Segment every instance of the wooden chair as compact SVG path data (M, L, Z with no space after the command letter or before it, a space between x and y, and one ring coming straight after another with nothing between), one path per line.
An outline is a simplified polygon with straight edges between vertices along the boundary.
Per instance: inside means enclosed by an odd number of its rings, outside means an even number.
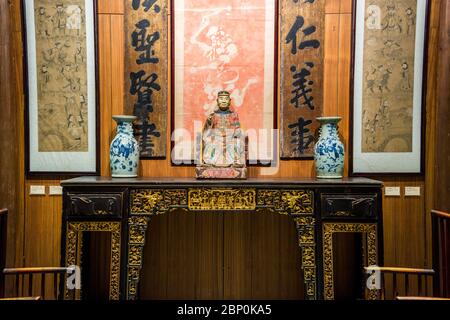
M433 269L402 268L388 267L366 267L366 273L379 272L381 288L378 293L378 298L383 299L412 300L445 300L450 297L450 214L434 210L431 211L432 229L432 239ZM386 275L392 275L392 281L387 286ZM428 283L433 283L433 292L429 292L428 287ZM392 291L387 295L386 288L392 288ZM369 296L369 290L366 290L366 300ZM432 293L433 297L429 296ZM411 285L411 278L413 281ZM401 284L399 286L399 279Z
M65 276L68 272L70 268L56 267L46 267L42 268L7 268L2 271L5 276L15 276L15 296L14 300L35 300L37 298L45 300L47 292L47 288L46 275L52 275L53 283L52 291L54 299L59 300L64 299L64 284ZM34 296L36 291L34 288L35 280L36 278L40 278L40 296Z
M59 300L64 298L64 284L65 276L70 269L68 268L55 267L41 268L5 268L6 264L7 216L9 210L3 209L0 212L0 300L40 300L46 298L47 290L47 282L46 275L53 275L53 284L52 293L54 298ZM5 298L5 278L8 276L15 276L15 297ZM40 277L40 285L39 296L35 296L37 290L34 289L35 279Z
M428 295L427 285L435 274L435 270L429 269L403 268L393 267L365 267L366 273L370 274L373 272L377 272L380 277L380 288L381 288L377 294L377 298L382 300L393 299L401 295L404 296L424 296ZM369 291L366 289L366 298L368 298ZM392 281L388 282L387 278L392 278ZM393 288L388 292L386 292L388 288Z
M0 212L0 270L4 269L6 265L6 240L7 226L7 222L8 210L6 209L1 209ZM4 276L0 271L0 298L4 298L5 286L5 280Z
M440 211L432 210L431 214L432 224L432 237L433 269L437 272L433 282L434 296L441 297L450 298L450 214Z

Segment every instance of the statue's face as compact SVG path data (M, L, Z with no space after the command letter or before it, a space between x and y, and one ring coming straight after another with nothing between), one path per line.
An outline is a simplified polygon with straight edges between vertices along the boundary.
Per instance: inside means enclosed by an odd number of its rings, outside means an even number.
M231 103L231 100L229 96L225 95L222 95L218 97L217 102L218 105L220 110L225 111L228 109Z

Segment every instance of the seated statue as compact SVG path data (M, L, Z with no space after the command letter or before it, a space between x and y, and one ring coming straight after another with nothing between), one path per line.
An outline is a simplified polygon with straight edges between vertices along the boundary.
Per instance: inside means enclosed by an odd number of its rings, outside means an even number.
M238 114L230 109L231 101L230 94L225 91L218 92L217 105L217 109L207 119L204 125L202 133L200 157L200 164L197 166L196 173L197 178L210 179L243 179L247 178L245 135L241 129Z

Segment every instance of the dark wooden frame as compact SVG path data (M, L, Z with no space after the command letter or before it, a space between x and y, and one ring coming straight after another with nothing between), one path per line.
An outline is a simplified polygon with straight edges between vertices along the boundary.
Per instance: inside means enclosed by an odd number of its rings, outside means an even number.
M32 171L30 169L30 151L29 112L28 64L27 28L26 27L26 4L27 0L21 0L20 4L23 48L23 68L24 90L24 100L25 108L24 117L25 139L25 166L27 178L44 178L67 177L85 175L100 175L100 118L99 120L100 113L99 75L98 50L98 9L97 0L92 0L93 4L93 16L94 38L95 83L95 97L96 101L95 106L96 122L95 127L96 153L96 168L94 172L75 172Z
M425 167L426 131L426 110L427 90L428 72L429 34L430 14L431 0L426 0L424 47L423 76L422 82L421 129L420 171L421 172L411 172L407 173L403 172L354 172L353 150L354 138L354 84L355 80L356 42L356 10L358 0L352 0L352 30L350 76L350 115L349 160L349 175L355 177L372 176L381 177L394 175L403 177L416 176L423 176Z
M280 7L280 3L278 0L274 0L275 15L274 20L274 49L275 53L274 68L274 86L273 129L278 129L279 119L278 109L279 81L279 75L278 68L279 64L278 57L280 33L279 17ZM170 96L171 102L170 106L171 110L170 115L170 134L172 137L172 133L175 129L175 119L174 115L175 105L175 62L174 55L175 51L174 28L175 24L174 5L174 0L169 0L170 6L170 40L171 44L170 51L170 81L171 89ZM276 141L275 139L276 144L273 151L273 155L272 164L276 165L280 161L278 149L280 136L278 135ZM173 162L172 155L171 157L171 162L172 166L181 167L190 167L195 166L195 159L192 159L192 164L178 164ZM247 158L247 165L257 167L270 167L271 164L262 164L258 158L257 164L251 164ZM171 138L170 146L171 154L174 147L174 142Z

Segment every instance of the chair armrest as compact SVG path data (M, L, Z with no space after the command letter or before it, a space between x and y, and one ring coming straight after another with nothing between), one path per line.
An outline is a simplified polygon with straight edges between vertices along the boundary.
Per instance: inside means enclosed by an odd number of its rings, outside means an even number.
M450 301L450 299L448 298L430 297L424 297L406 296L398 296L397 295L396 300L403 301L417 301L421 300L432 301Z
M0 299L0 301L35 301L42 300L40 296L35 296L37 297L24 297L10 298L6 298Z
M366 272L367 271L379 271L385 273L399 273L408 274L427 275L434 275L435 271L432 269L409 268L397 267L378 267L374 266L376 267L365 267Z
M16 274L22 274L43 273L62 273L66 272L71 269L69 268L57 267L36 267L32 268L6 268L3 270L3 274L7 275Z

